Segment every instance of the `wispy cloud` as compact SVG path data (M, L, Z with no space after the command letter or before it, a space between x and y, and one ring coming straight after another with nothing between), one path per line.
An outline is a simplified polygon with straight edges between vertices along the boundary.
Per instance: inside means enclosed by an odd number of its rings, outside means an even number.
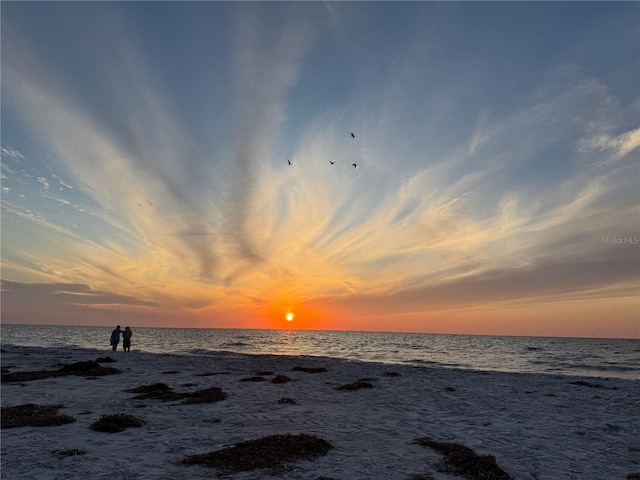
M264 261L263 255L252 234L253 224L251 213L256 207L256 191L261 180L262 171L268 163L279 127L286 119L285 92L296 82L302 59L312 40L313 30L308 20L292 21L277 25L271 25L265 30L253 9L242 9L236 25L233 77L235 101L233 114L234 134L231 161L231 183L225 195L225 224L236 251L242 259L251 263Z

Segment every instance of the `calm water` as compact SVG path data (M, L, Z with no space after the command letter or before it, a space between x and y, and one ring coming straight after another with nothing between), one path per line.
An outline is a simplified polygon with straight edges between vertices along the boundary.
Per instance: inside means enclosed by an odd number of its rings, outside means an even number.
M411 334L399 333L221 329L135 328L131 350L196 355L206 355L222 351L255 354L303 355L332 357L364 361L483 370L640 379L640 340L622 339L596 339ZM45 326L23 325L1 325L1 344L9 345L55 347L102 348L109 350L110 327Z

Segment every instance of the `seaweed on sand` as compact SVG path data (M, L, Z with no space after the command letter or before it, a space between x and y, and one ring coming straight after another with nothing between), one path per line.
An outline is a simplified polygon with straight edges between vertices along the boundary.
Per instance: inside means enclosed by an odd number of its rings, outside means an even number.
M22 382L47 378L71 375L88 376L92 377L117 374L122 372L114 367L103 367L98 362L89 360L77 362L63 366L57 370L48 371L44 370L38 371L23 371L8 373L2 373L1 382Z
M338 387L333 388L336 390L345 391L353 391L366 388L366 389L370 389L374 387L371 383L364 381L360 380L350 384L346 384Z
M182 394L176 393L167 385L163 383L157 383L130 389L124 390L125 392L139 394L133 397L133 399L137 400L156 399L166 401L179 400L183 398Z
M313 460L320 456L325 455L332 447L328 442L313 436L304 434L273 435L232 445L213 452L188 456L183 459L181 463L185 465L200 465L215 468L224 473L234 473L266 468L277 469L283 467L286 463L298 460Z
M80 449L74 448L73 449L57 450L53 450L52 453L59 456L64 457L77 456L86 454L86 451Z
M136 400L155 399L166 401L172 401L183 400L183 404L193 404L212 403L224 400L228 395L218 387L213 387L192 392L186 392L182 393L173 391L170 387L163 383L153 384L125 390L128 393L135 393L139 394L132 398Z
M113 374L122 373L118 369L111 367L104 367L96 361L90 361L77 362L61 367L59 371L66 375L74 375L97 376L111 375Z
M116 360L109 356L107 357L100 357L96 359L96 362L101 363L115 363L116 361Z
M75 418L65 415L58 415L57 411L64 406L60 405L47 405L26 404L17 406L1 408L1 429L31 426L35 427L54 426L75 422Z
M444 456L444 462L440 469L441 472L459 474L464 478L470 480L512 480L512 477L498 466L494 457L490 455L478 455L471 449L462 445L453 443L435 441L428 437L424 437L416 439L415 443L436 450Z
M224 400L228 395L218 387L212 387L210 388L204 389L189 393L184 393L182 394L185 399L183 403L186 404L195 404L212 403Z
M117 414L111 415L102 415L99 420L93 423L90 428L96 431L111 433L114 433L123 431L127 428L134 427L141 427L144 423L143 421L132 415L121 413Z

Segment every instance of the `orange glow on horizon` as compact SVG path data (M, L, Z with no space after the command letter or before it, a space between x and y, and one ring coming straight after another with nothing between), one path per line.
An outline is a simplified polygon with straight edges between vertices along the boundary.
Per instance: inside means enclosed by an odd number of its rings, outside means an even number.
M322 330L328 327L326 319L331 317L325 312L314 309L308 305L302 304L286 299L276 299L263 307L259 313L259 315L264 323L262 328L285 329L308 330Z

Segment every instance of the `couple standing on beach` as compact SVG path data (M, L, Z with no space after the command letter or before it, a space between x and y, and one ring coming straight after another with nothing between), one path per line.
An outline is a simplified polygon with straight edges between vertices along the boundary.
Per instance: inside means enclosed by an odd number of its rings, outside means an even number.
M130 352L131 339L132 335L132 331L128 325L123 332L120 328L119 324L112 332L110 340L110 343L112 347L112 351L116 351L118 344L120 340L120 334L124 335L123 336L123 348L125 352Z

